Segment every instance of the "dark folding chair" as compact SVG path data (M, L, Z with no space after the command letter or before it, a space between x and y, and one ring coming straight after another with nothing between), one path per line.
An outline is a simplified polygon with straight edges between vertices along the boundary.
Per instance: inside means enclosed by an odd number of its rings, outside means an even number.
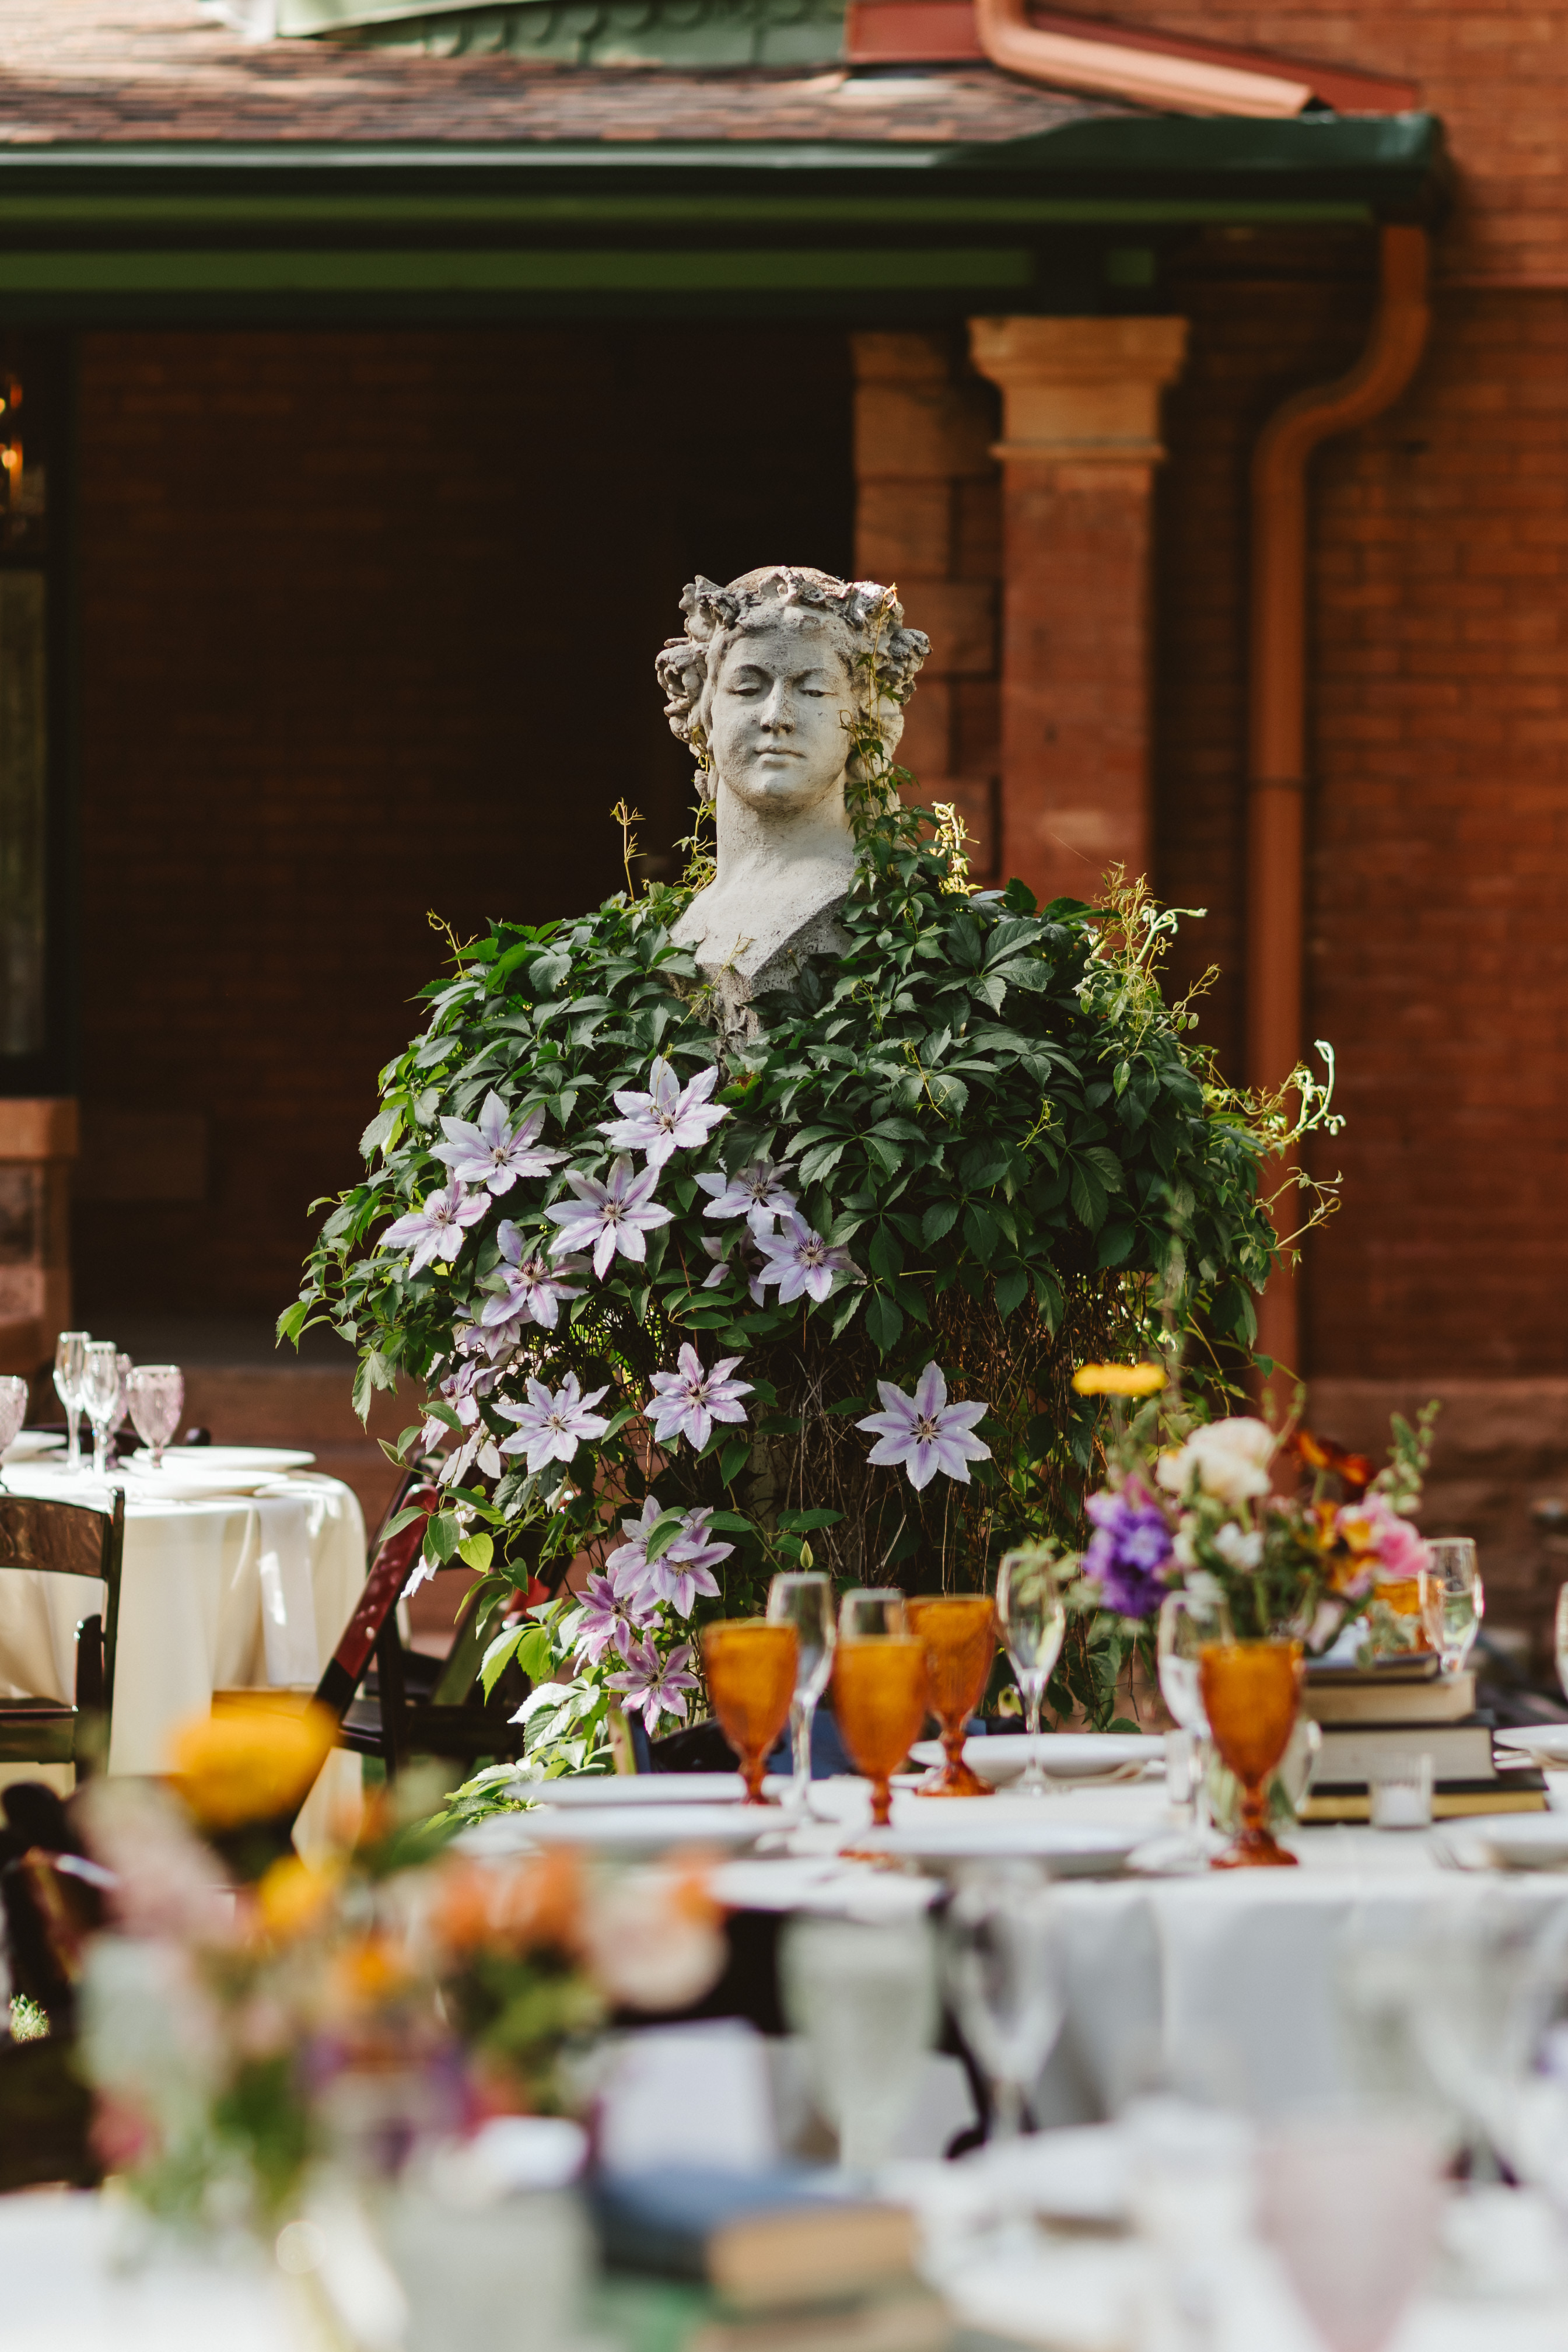
M117 1487L110 1512L63 1500L0 1493L0 1571L31 1569L100 1581L105 1588L104 1607L79 1621L77 1630L74 1702L31 1696L0 1699L0 1762L71 1763L83 1777L106 1757L112 1709L124 1527L124 1492Z
M422 1552L423 1518L376 1542L365 1587L314 1696L339 1721L339 1744L354 1753L379 1758L392 1780L413 1755L470 1765L486 1757L502 1759L521 1755L522 1729L508 1719L523 1696L519 1678L503 1677L488 1703L478 1678L486 1643L471 1604L460 1615L450 1650L444 1660L405 1649L398 1633L396 1608ZM439 1496L426 1472L418 1470L406 1476L384 1526L407 1507L434 1511Z

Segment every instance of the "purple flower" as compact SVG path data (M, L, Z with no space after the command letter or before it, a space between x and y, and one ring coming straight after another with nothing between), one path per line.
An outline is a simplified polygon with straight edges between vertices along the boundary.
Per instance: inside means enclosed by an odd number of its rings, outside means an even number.
M710 1570L732 1552L733 1546L713 1541L710 1527L711 1509L706 1507L684 1515L679 1534L660 1558L650 1563L647 1550L647 1540L663 1512L656 1495L646 1496L639 1520L623 1519L621 1528L629 1540L610 1554L605 1565L614 1591L622 1598L668 1601L681 1616L689 1615L699 1593L716 1598L719 1589Z
M704 1371L695 1347L688 1341L679 1349L678 1372L652 1374L653 1396L646 1409L656 1440L662 1444L679 1433L697 1450L706 1444L713 1423L743 1423L748 1416L740 1398L752 1391L752 1384L728 1378L740 1356L719 1360L710 1371Z
M661 1661L651 1639L631 1652L626 1671L608 1677L608 1687L622 1694L626 1712L641 1712L648 1735L653 1737L661 1716L668 1713L684 1721L687 1712L686 1693L697 1688L697 1677L689 1671L691 1654L690 1644L681 1643Z
M701 1236L701 1248L713 1262L712 1269L700 1286L704 1290L717 1288L737 1272L746 1276L748 1292L754 1305L762 1307L766 1302L763 1281L763 1259L756 1244L752 1229L748 1227L726 1256L727 1242L720 1237Z
M603 1435L608 1427L608 1420L588 1410L608 1392L604 1387L583 1396L575 1373L568 1373L560 1390L552 1393L543 1383L531 1376L527 1381L528 1402L524 1406L498 1399L494 1410L518 1425L514 1435L503 1441L500 1450L504 1455L526 1453L528 1471L537 1474L551 1461L571 1462L580 1442Z
M570 1286L560 1278L563 1272L580 1270L576 1263L565 1262L553 1273L543 1255L530 1253L515 1223L509 1219L500 1223L496 1236L502 1262L510 1269L505 1276L505 1288L488 1302L479 1319L488 1329L500 1325L533 1323L548 1330L556 1328L560 1303L582 1296L581 1288Z
M1085 1507L1095 1529L1084 1555L1084 1571L1097 1581L1104 1605L1127 1618L1146 1618L1157 1609L1167 1590L1164 1570L1173 1553L1173 1538L1162 1510L1140 1484L1131 1480L1118 1489L1103 1491L1089 1497Z
M563 1152L531 1149L543 1125L543 1108L537 1108L514 1129L510 1127L510 1114L493 1089L486 1097L476 1123L444 1116L440 1122L448 1141L434 1148L434 1156L447 1164L456 1180L465 1184L486 1187L490 1194L499 1196L509 1191L519 1178L544 1175L565 1157Z
M914 1489L923 1489L938 1469L960 1483L969 1483L968 1461L991 1458L991 1448L973 1434L973 1427L989 1408L984 1401L948 1405L946 1381L940 1367L933 1360L923 1369L912 1397L887 1382L878 1381L884 1412L860 1420L856 1426L879 1436L868 1459L875 1466L904 1466Z
M659 1055L650 1066L649 1092L616 1091L612 1097L625 1116L616 1121L600 1123L600 1129L618 1150L646 1150L647 1169L656 1170L666 1162L677 1149L702 1145L714 1127L729 1115L727 1110L709 1103L720 1075L716 1066L702 1072L682 1090L669 1061Z
M629 1659L648 1628L657 1622L657 1610L651 1602L636 1594L618 1596L606 1575L594 1574L585 1580L581 1607L564 1630L575 1645L580 1659L589 1666L597 1665L607 1648L613 1650L624 1660Z
M552 1245L551 1255L557 1258L572 1251L591 1249L595 1274L603 1280L616 1252L629 1260L642 1262L646 1257L646 1232L669 1222L672 1212L652 1200L658 1179L657 1166L651 1165L634 1178L630 1159L622 1155L615 1160L605 1182L569 1172L567 1181L577 1197L576 1203L555 1203L544 1213L562 1228Z
M721 1171L699 1173L694 1181L711 1196L703 1214L705 1218L721 1221L743 1217L750 1221L757 1216L769 1219L791 1213L796 1207L795 1196L784 1187L779 1168L766 1160L757 1160L731 1176Z
M783 1233L774 1234L752 1228L767 1264L760 1278L764 1288L777 1283L781 1306L805 1295L820 1304L828 1298L836 1273L853 1270L847 1249L831 1248L793 1209L785 1218Z
M414 1244L407 1269L412 1276L437 1258L450 1264L461 1248L465 1229L473 1225L486 1213L490 1204L487 1193L467 1197L461 1185L454 1177L443 1192L428 1193L422 1207L397 1219L382 1235L380 1247L402 1248Z

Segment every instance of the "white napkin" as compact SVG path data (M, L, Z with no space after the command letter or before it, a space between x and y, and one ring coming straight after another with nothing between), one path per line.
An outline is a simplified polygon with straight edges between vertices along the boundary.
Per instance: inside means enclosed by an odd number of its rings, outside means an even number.
M314 1686L320 1677L321 1664L307 1537L306 1503L302 1497L286 1495L262 1495L254 1499L258 1522L259 1568L267 1683L270 1686Z

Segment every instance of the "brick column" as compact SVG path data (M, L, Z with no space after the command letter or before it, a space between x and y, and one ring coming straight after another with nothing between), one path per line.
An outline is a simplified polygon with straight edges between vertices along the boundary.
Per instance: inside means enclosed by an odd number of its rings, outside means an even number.
M1058 895L1091 898L1107 866L1119 861L1135 875L1152 865L1150 506L1153 469L1163 455L1159 437L1159 394L1180 373L1188 327L1182 318L1018 318L971 321L973 363L1003 391L1004 594L1001 702L1002 871L1024 878L1043 904Z
M78 1108L74 1099L0 1099L0 1372L31 1375L53 1352L59 1329L70 1327L69 1230L69 1174L78 1147Z
M1000 473L990 451L995 430L995 395L970 369L960 336L867 331L851 336L856 375L857 572L899 587L909 624L928 632L933 646L910 705L898 761L918 778L921 803L955 803L972 836L971 866L976 879L994 879L998 856L995 818L998 781L999 692L996 613L1000 568Z

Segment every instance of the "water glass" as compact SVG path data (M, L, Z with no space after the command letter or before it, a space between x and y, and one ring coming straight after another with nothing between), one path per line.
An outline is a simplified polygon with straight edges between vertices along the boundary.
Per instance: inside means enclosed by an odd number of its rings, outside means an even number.
M936 1974L930 1927L923 1917L886 1926L825 1918L796 1918L780 1939L780 1978L785 2015L805 2043L805 2063L816 2104L839 2134L840 2161L847 2171L863 2175L885 2161L915 2095L923 2058L934 2037L938 2021Z
M770 1584L766 1611L768 1621L795 1625L798 1641L798 1661L791 1713L794 1777L792 1802L804 1813L812 1773L812 1724L830 1673L837 1633L831 1577L821 1571L791 1571L776 1574Z
M840 1640L858 1640L880 1637L900 1638L906 1634L905 1597L900 1589L888 1587L853 1589L843 1596L839 1608L838 1636Z
M182 1370L174 1365L145 1365L133 1369L127 1377L126 1387L131 1417L140 1437L151 1452L153 1469L161 1468L164 1448L176 1433L184 1408L184 1393Z
M1560 1588L1555 1614L1555 1659L1559 1681L1566 1696L1568 1696L1568 1582Z
M1426 1640L1440 1656L1444 1675L1455 1674L1463 1667L1476 1639L1484 1612L1484 1592L1479 1571L1476 1543L1470 1538L1436 1538L1426 1541L1426 1563L1420 1579L1421 1615Z
M1025 1703L1029 1759L1017 1792L1033 1795L1047 1794L1050 1785L1043 1769L1040 1752L1040 1718L1045 1692L1066 1637L1067 1610L1059 1563L1048 1548L1031 1544L1005 1554L999 1567L995 1606L1002 1637Z
M68 1438L67 1466L72 1473L80 1470L79 1419L83 1403L81 1382L85 1350L91 1338L87 1331L65 1331L58 1336L53 1378L58 1397L67 1414Z
M19 1375L0 1376L0 1458L14 1442L25 1422L29 1400L29 1383Z
M1297 2298L1327 2352L1381 2352L1388 2345L1436 2252L1442 2197L1440 2144L1423 2125L1395 2116L1294 2122L1273 2131L1258 2152L1258 2217L1263 2234L1271 2242Z
M108 1477L108 1443L123 1404L123 1381L119 1352L113 1341L89 1341L84 1350L79 1399L91 1424L94 1435L93 1472L100 1480Z
M1369 1780L1370 1819L1373 1827L1382 1830L1426 1829L1431 1826L1433 1816L1434 1760L1430 1752L1413 1751L1383 1755L1376 1759Z
M1024 2126L1028 2101L1064 2021L1066 2002L1053 1898L1037 1871L1027 1864L992 1864L969 1878L953 1899L943 1924L942 1950L946 1988L967 2046L985 2074L992 2092L993 2137L1000 2141L1016 2137Z

